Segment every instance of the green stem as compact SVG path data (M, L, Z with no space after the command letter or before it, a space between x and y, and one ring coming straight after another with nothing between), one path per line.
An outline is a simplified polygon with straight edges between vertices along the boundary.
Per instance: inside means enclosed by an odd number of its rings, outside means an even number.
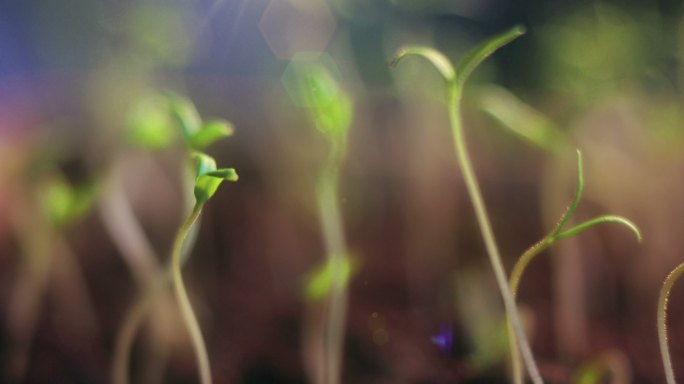
M546 237L526 251L515 264L510 277L509 284L513 301L517 304L517 294L522 275L527 266L534 257L554 244L556 240ZM509 317L507 321L509 338L510 338L509 344L511 356L511 365L513 381L514 384L522 384L524 380L523 364L521 358L517 345L517 338Z
M607 223L616 223L624 225L634 233L638 241L641 242L641 233L634 223L623 217L615 215L607 215L588 220L565 231L562 230L580 200L576 198L563 216L563 218L553 231L537 243L530 247L517 261L511 273L509 284L514 303L517 302L517 294L519 285L523 274L530 262L539 254L553 245L560 240L574 236L598 224ZM524 379L521 360L519 353L515 347L516 343L516 337L511 331L511 322L508 322L511 350L511 366L514 384L522 384ZM582 186L579 186L577 196L581 194ZM579 177L580 183L583 177Z
M471 199L489 258L493 268L496 280L502 295L506 311L517 339L517 343L533 383L538 384L543 383L521 323L513 297L508 285L506 275L484 203L474 172L465 143L460 116L460 103L462 95L462 91L455 81L449 81L449 116L452 128L453 139L459 165L462 171L467 190Z
M202 210L202 204L196 204L191 213L178 231L173 245L171 259L171 266L172 282L182 317L185 323L195 350L200 377L202 384L211 384L212 382L208 355L203 337L196 317L194 312L183 280L181 271L183 243Z
M667 332L667 325L666 321L668 301L671 288L682 273L684 273L684 262L675 268L666 278L660 291L657 314L657 320L658 336L661 355L666 376L666 382L669 384L676 384L668 345Z
M324 366L325 384L339 384L341 380L342 361L344 342L344 326L347 309L347 291L343 271L344 258L347 257L341 217L339 205L338 190L339 167L341 162L343 153L342 146L333 143L329 157L318 182L317 189L317 197L320 219L328 262L332 265L332 278L325 334L325 350L326 356Z
M639 230L634 223L624 217L613 215L607 215L588 220L582 223L565 231L558 233L555 239L558 240L571 237L584 231L595 225L603 223L615 223L622 224L629 228L635 235L640 243L642 238Z

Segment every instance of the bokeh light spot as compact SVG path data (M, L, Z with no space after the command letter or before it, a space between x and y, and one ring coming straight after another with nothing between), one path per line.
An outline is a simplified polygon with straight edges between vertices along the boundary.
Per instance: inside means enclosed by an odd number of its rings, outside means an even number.
M272 0L266 8L259 23L259 27L264 39L275 56L281 59L291 59L298 51L323 51L327 46L336 28L336 20L326 2L322 0L309 1L305 2L289 0Z

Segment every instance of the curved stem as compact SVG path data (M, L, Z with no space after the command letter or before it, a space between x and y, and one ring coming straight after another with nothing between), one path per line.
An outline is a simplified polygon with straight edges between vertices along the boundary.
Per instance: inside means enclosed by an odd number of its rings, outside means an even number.
M502 295L506 311L517 339L517 343L533 383L538 384L544 383L534 359L520 320L512 294L509 288L503 265L476 177L466 148L460 116L460 103L462 92L455 82L449 82L449 116L452 128L454 144L459 165L462 171L467 190L471 199L489 258L493 268L496 280Z
M637 226L629 220L623 217L615 215L607 215L588 220L565 231L561 232L567 220L563 219L552 232L537 243L530 247L517 261L511 273L509 284L514 302L517 302L517 294L522 275L531 261L539 254L553 245L558 241L578 234L598 224L607 223L614 223L623 224L634 233L638 241L641 242L641 234ZM509 334L511 338L511 357L513 380L515 384L522 384L524 380L520 356L515 346L515 335L510 332L511 326L509 321ZM572 213L577 205L579 199L575 199L563 216L569 218L568 212ZM581 192L581 188L578 188L577 197Z
M181 271L183 243L194 223L201 214L202 204L196 204L191 213L177 233L172 250L171 261L171 268L172 282L182 317L185 323L194 347L201 381L202 384L211 384L212 382L208 355L205 344L197 319L195 315L183 280Z
M547 236L526 251L515 264L509 280L509 285L514 303L517 303L517 294L522 275L527 266L532 260L537 255L551 246L555 241ZM509 345L511 357L511 366L513 381L514 384L523 384L524 380L523 361L522 363L520 353L517 347L517 339L509 316L507 323L509 338Z
M657 318L658 337L661 355L666 376L666 382L669 384L676 384L668 345L667 332L667 325L666 321L668 300L671 289L675 282L684 271L684 262L675 268L666 278L660 292L658 303Z
M159 272L159 274L147 290L135 304L130 308L125 317L123 323L117 335L112 366L112 376L114 384L129 384L128 364L135 337L142 324L145 317L149 312L162 288L168 283L170 276L168 271Z
M631 221L621 216L613 215L607 215L588 220L556 235L556 239L562 239L570 237L580 233L598 224L605 223L614 223L623 224L633 232L639 242L641 242L641 234L637 226Z
M331 152L318 182L317 193L318 207L328 261L332 266L332 279L325 333L325 355L324 370L325 384L337 384L341 383L342 360L344 345L344 327L347 309L347 293L346 282L343 270L344 259L347 257L341 216L339 207L338 186L339 167L343 156L343 145L336 143L332 143Z

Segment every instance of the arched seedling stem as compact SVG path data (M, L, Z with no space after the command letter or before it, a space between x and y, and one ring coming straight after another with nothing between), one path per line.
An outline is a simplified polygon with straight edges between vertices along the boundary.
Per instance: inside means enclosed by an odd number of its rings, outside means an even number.
M577 150L577 186L573 200L568 206L552 231L538 242L525 251L515 264L510 276L509 285L514 301L516 301L518 288L523 274L530 262L539 254L553 245L560 240L574 236L581 233L590 228L603 223L615 223L620 224L631 230L640 243L642 237L639 229L633 222L621 216L611 215L606 215L594 218L583 222L564 231L564 229L579 204L584 186L584 181L582 159L581 151ZM509 321L509 330L512 374L514 384L522 384L524 381L524 375L523 366L517 348L515 348L517 335L513 331L511 322Z

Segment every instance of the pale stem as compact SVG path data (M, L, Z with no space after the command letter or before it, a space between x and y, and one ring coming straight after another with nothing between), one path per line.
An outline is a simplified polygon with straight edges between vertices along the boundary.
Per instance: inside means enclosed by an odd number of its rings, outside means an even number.
M509 288L507 278L483 200L474 172L465 143L460 116L460 106L461 92L454 82L449 83L449 116L452 128L454 144L459 165L462 171L465 184L472 202L488 255L493 268L496 280L502 295L506 311L513 327L522 356L533 383L539 384L543 382L530 348L527 338L523 330L519 315L511 292Z
M172 282L181 314L190 336L195 351L201 382L203 384L211 384L212 382L208 354L198 321L193 310L181 273L183 243L187 236L192 226L199 216L202 208L202 204L196 204L190 215L182 225L177 233L172 250L171 261Z

